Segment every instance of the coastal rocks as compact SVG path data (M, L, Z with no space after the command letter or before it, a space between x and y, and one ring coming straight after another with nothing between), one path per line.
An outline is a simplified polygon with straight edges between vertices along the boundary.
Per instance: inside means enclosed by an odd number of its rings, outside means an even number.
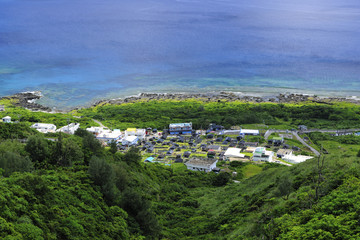
M42 111L51 112L52 110L51 108L43 106L35 102L37 100L41 98L42 96L41 92L37 91L33 91L35 92L24 92L15 94L11 96L5 97L0 98L1 99L18 100L13 104L16 106L24 107L25 108L34 111Z

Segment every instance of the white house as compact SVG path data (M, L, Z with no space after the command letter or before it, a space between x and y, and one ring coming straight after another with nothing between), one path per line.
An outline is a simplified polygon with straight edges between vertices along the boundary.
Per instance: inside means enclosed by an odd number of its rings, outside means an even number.
M78 123L70 123L70 124L61 128L56 131L59 132L63 132L69 134L74 134L76 130L80 127L80 124Z
M279 149L276 154L276 155L278 158L282 158L287 155L292 155L293 151L290 149Z
M33 128L40 132L45 133L54 133L56 130L56 126L54 124L40 123L36 123L32 125L31 128Z
M215 168L216 168L216 164L218 160L214 159L195 158L192 158L187 162L185 164L189 170L196 171L210 172L211 171Z
M230 161L243 160L245 159L245 155L240 153L241 149L239 148L228 148L225 153L224 155L225 159Z
M314 158L310 156L299 155L295 156L297 155L288 154L290 155L284 155L286 156L282 157L283 160L288 162L290 163L297 164L305 161L309 159L310 159Z
M253 161L264 161L271 162L274 153L271 151L266 151L266 148L264 147L257 147L254 152L253 155Z
M239 135L259 135L259 130L247 129L241 129Z
M106 142L117 141L121 139L121 133L120 129L114 129L113 131L109 130L105 130L99 133L96 137L98 140Z
M125 137L131 136L135 136L137 137L141 140L145 138L146 134L146 130L144 129L128 128L125 132Z
M128 136L126 137L121 140L122 144L122 145L127 146L132 146L137 144L139 139L137 136Z
M9 116L5 116L7 117L2 118L2 121L5 123L11 123L11 117Z
M4 105L0 105L0 111L5 111L5 106Z
M104 131L111 131L107 128L97 127L92 127L85 129L90 132L96 137Z

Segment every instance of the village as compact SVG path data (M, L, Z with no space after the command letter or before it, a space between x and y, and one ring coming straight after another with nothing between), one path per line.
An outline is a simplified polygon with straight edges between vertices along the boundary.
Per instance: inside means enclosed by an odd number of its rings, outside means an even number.
M107 148L112 142L116 144L118 151L125 152L132 147L136 147L140 149L144 163L158 163L170 166L176 163L184 163L189 170L196 171L208 172L212 171L216 173L225 170L219 167L219 162L230 163L235 161L244 162L250 162L255 164L270 163L275 163L290 166L308 160L319 154L311 151L311 147L305 143L292 139L297 133L306 130L306 126L300 125L297 130L293 129L289 131L282 131L250 129L244 129L240 127L235 127L232 129L225 129L222 125L210 124L206 130L194 130L191 123L170 123L168 129L161 130L149 128L144 129L134 128L128 128L124 131L117 129L110 129L102 125L85 129L90 132ZM80 123L71 123L58 129L54 124L46 123L34 123L31 127L44 134L60 132L73 135L80 126ZM7 116L1 119L3 123L12 123L11 117Z

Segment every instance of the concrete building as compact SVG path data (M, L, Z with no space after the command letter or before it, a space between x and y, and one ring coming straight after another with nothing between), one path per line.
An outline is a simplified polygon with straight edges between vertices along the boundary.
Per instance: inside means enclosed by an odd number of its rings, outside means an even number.
M286 161L290 163L297 164L313 158L312 156L307 156L301 155L295 156L297 155L288 154L290 155L286 155L282 158L285 162Z
M247 129L241 129L239 133L239 135L259 135L259 130Z
M95 137L99 140L105 142L117 141L121 139L121 133L120 129L114 129L113 131L109 130L104 130Z
M216 168L216 164L218 160L214 159L196 158L191 158L190 160L185 163L185 164L189 170L196 171L210 172L211 171L215 168Z
M142 140L145 139L146 134L146 130L144 129L128 128L125 132L125 137L131 136L135 136L139 138L138 139Z
M32 125L31 128L33 128L40 132L45 133L54 133L56 130L56 126L54 124L40 123L36 123Z
M294 152L290 149L279 149L276 154L276 155L278 158L282 158L286 155L292 155L292 152Z
M70 123L70 124L61 128L57 130L57 132L61 132L69 134L74 134L76 130L80 127L80 124L78 123Z
M192 124L191 122L189 123L173 123L169 125L169 133L172 134L191 134L192 132Z
M241 161L246 160L245 155L240 153L241 149L239 148L228 148L225 153L224 155L225 159L225 160L232 161Z
M266 151L266 148L262 147L257 147L254 152L253 155L253 161L262 161L271 162L274 153L271 151Z
M124 137L121 141L122 145L125 146L133 146L137 144L139 140L140 139L136 136L126 136L128 137Z

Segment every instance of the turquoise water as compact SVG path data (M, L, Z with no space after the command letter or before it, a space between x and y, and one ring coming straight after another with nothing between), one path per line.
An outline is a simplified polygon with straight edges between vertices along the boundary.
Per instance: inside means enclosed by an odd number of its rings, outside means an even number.
M259 0L248 1L226 0L164 0L158 1L136 0L75 1L35 0L0 0L0 96L28 90L41 90L45 96L42 102L50 106L69 107L85 105L97 99L125 96L142 92L173 92L230 90L254 93L275 94L279 92L302 92L360 96L360 2L353 0L310 1L280 0L271 1Z

